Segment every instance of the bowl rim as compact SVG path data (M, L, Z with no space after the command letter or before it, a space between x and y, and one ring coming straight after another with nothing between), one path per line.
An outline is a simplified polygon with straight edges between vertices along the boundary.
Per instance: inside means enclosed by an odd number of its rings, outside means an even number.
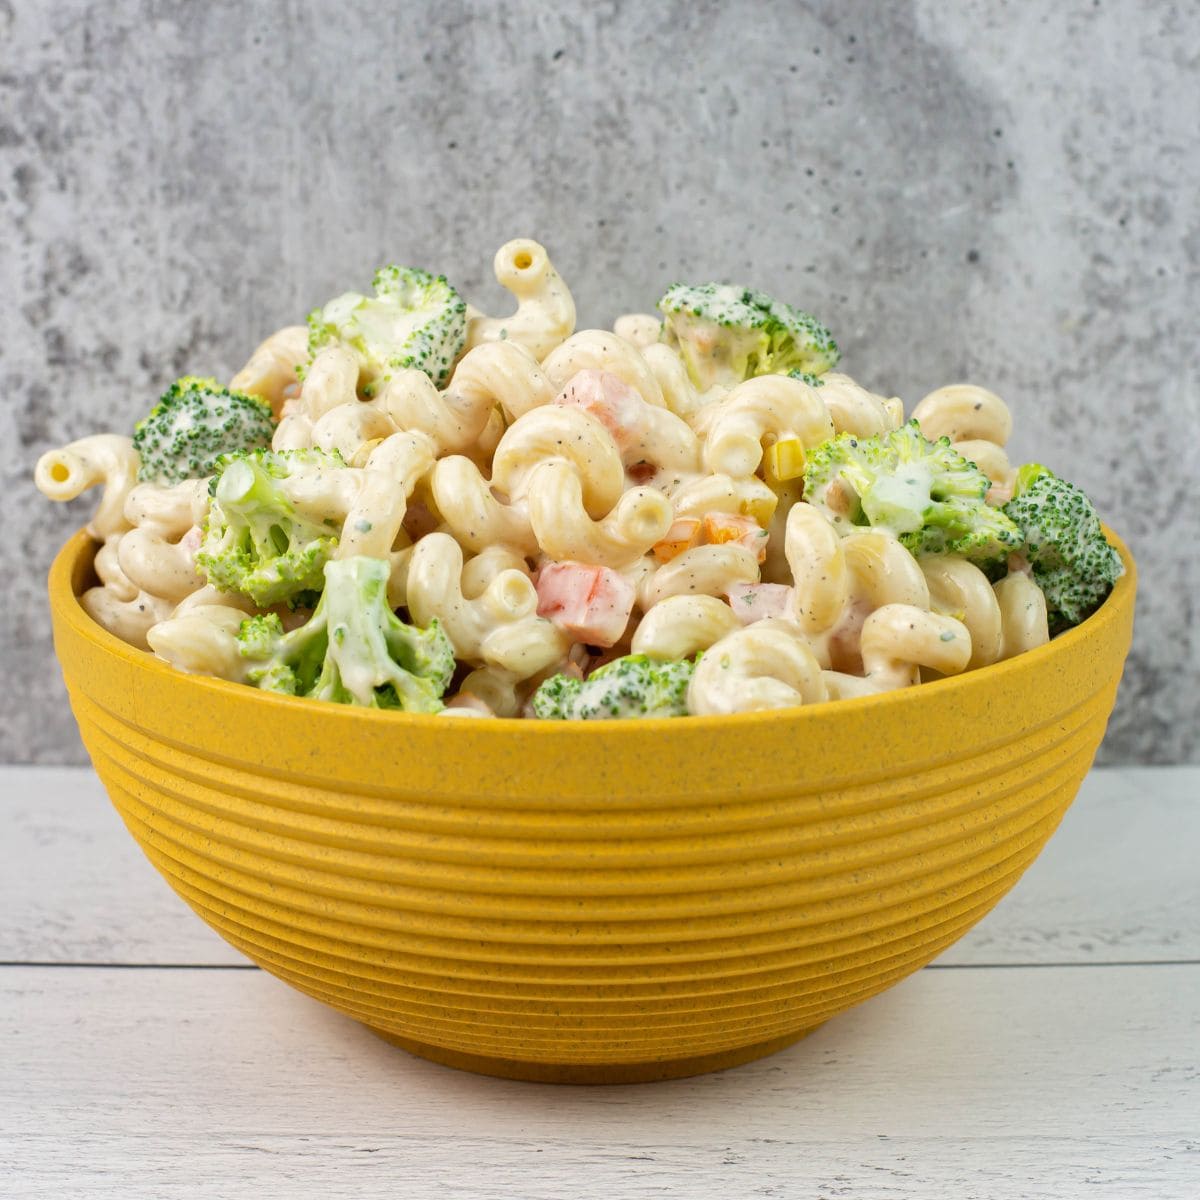
M322 705L331 720L389 722L419 729L447 729L466 723L476 734L517 732L536 737L562 736L612 738L679 728L683 722L688 730L723 729L768 721L802 722L820 713L862 711L900 704L913 704L936 691L938 695L979 687L1013 674L1033 670L1068 653L1085 640L1104 637L1136 597L1137 567L1126 543L1105 524L1103 533L1120 556L1125 570L1102 605L1082 623L1062 633L1045 644L1000 662L921 684L875 694L778 709L720 715L579 721L545 721L503 717L460 721L437 714L410 713L348 705ZM56 554L47 576L51 613L108 655L137 670L168 678L173 684L274 708L280 713L293 712L298 704L311 716L314 703L306 698L272 693L213 676L183 672L120 639L93 619L84 608L72 584L73 573L82 556L101 544L84 527L72 534Z

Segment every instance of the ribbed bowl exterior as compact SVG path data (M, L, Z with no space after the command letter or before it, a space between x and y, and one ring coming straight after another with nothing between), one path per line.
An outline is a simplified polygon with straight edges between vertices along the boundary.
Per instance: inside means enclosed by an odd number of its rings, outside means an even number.
M150 860L197 914L264 969L413 1051L460 1067L521 1078L598 1081L662 1078L730 1065L776 1049L921 967L983 917L1036 857L1076 793L1105 731L1131 635L1136 581L1126 552L1127 573L1098 615L1047 646L995 667L897 693L805 709L719 718L611 723L554 723L449 720L315 704L176 672L115 639L88 619L75 598L90 578L94 546L81 533L60 552L49 581L57 650L83 740L116 808Z

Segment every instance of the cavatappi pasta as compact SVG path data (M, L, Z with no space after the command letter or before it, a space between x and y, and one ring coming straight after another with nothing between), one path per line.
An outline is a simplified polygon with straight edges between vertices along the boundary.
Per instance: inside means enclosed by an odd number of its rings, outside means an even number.
M806 494L805 470L816 449L838 438L883 438L905 426L904 405L832 370L763 372L699 387L685 347L657 314L626 314L609 330L575 330L575 304L542 245L518 239L497 252L494 274L517 301L513 314L496 318L464 305L463 331L444 388L417 365L363 374L363 339L312 342L305 326L288 326L263 341L228 389L265 402L275 422L272 452L325 452L341 469L281 481L289 512L328 532L330 561L364 557L384 562L388 607L422 630L436 623L453 649L454 673L440 712L461 716L530 716L532 693L552 675L585 682L596 668L630 655L658 663L694 662L686 689L686 712L711 715L811 704L881 692L980 668L1045 643L1052 634L1046 596L1018 547L997 566L962 553L918 551L883 520L839 520L839 505L868 504L837 481L820 498ZM263 674L245 650L244 621L273 612L280 635L304 626L318 602L310 588L283 602L258 602L214 577L201 550L217 488L213 470L171 484L146 478L134 439L99 433L49 452L36 464L36 484L50 500L67 501L96 486L102 494L87 531L97 540L96 583L80 599L90 616L117 636L182 670L250 683ZM987 477L986 504L997 509L1013 497L1018 475L1005 453L1013 421L1005 402L985 388L958 383L929 393L911 412L926 439L944 438Z

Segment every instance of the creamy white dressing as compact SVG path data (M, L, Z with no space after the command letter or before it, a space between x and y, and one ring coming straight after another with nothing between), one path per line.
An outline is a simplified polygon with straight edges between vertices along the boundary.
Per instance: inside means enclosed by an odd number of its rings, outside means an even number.
M931 505L932 474L927 468L911 463L896 473L879 475L860 497L862 508L872 525L882 525L898 533L914 532L922 527L924 514Z

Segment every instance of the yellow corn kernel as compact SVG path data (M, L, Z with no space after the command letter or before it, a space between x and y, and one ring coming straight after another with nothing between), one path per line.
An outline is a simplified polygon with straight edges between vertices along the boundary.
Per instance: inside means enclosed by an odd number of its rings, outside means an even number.
M765 527L770 523L779 500L772 495L770 498L764 497L756 497L751 499L743 500L739 507L741 514L751 518L759 525Z
M769 482L779 483L797 478L803 474L806 462L804 447L799 438L786 438L775 442L767 447L764 458L764 467L766 478Z

